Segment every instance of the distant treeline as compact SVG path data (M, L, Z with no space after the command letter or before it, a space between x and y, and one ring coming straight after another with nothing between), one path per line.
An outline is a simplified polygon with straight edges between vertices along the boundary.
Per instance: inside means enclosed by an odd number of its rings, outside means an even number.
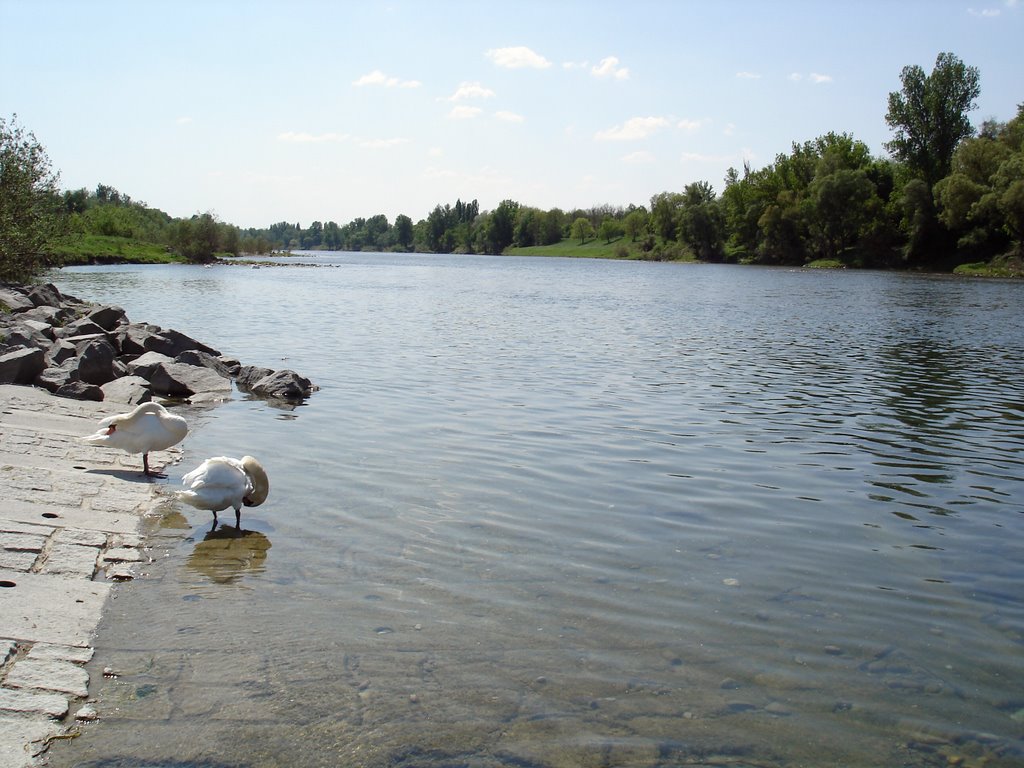
M873 156L866 145L847 133L831 133L794 145L763 169L729 169L720 196L707 181L693 182L680 191L654 194L647 205L543 210L506 199L493 210L481 211L477 201L440 204L418 222L403 213L392 222L383 214L348 222L276 223L264 229L241 229L206 214L176 220L107 186L63 193L72 231L128 237L159 243L191 260L205 261L219 254L262 254L277 250L310 249L500 254L510 247L549 246L568 238L623 240L622 255L652 259L696 258L702 261L794 265L826 260L849 266L951 268L962 263L988 261L1003 255L1020 256L1024 221L1024 104L1009 122L985 121L977 132L966 117L979 93L979 71L944 52L930 75L914 65L901 72L903 91L890 93L886 120L895 133L886 158Z

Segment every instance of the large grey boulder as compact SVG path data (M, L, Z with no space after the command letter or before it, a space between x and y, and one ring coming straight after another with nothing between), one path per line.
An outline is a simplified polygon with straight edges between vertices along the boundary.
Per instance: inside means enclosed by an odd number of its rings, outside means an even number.
M34 381L35 385L55 393L62 387L76 381L80 381L78 370L78 361L76 357L66 359L62 364L52 364L39 373Z
M111 381L120 374L115 366L117 353L112 344L105 339L94 339L90 341L81 342L77 347L78 353L78 368L79 378L86 383L101 385Z
M126 405L135 405L153 400L149 382L145 379L138 376L127 375L102 385L103 400Z
M158 352L151 351L143 354L134 359L127 362L126 367L130 374L141 377L145 379L149 379L156 367L161 364L174 362L174 359Z
M78 319L63 326L57 331L57 335L62 338L68 338L86 336L97 336L106 334L107 330L87 317Z
M172 358L187 350L199 350L217 356L220 352L180 332L170 329L163 329L158 326L145 324L129 323L120 327L117 337L122 353L128 355L140 355L150 351L160 352Z
M23 347L0 355L0 384L31 384L37 376L45 367L45 356L43 350L38 348L27 348Z
M21 312L33 309L35 305L27 296L20 292L9 288L0 287L0 305L7 307L12 312Z
M183 363L172 362L159 364L151 373L149 380L153 392L162 396L186 398L199 393L222 393L229 396L233 388L230 382L209 368L193 366Z
M27 296L32 302L34 306L51 306L56 307L62 305L62 297L58 289L53 284L33 285L29 290Z
M241 366L238 362L222 356L215 356L200 350L187 350L176 356L175 361L191 365L209 368L225 378L230 379L237 373Z
M45 355L48 365L53 366L58 366L64 363L68 359L76 357L78 353L76 345L64 339L59 339L51 344Z
M102 306L88 313L86 319L106 331L114 331L119 325L127 323L125 310L119 307L113 306Z
M261 380L274 373L272 369L263 367L247 365L241 366L236 375L236 383L241 389L251 390L254 385Z
M252 393L263 397L293 401L304 399L312 393L313 388L310 380L303 377L293 371L285 369L274 372L253 384L250 389Z
M58 388L55 393L58 396L82 400L103 401L103 391L99 386L76 380L68 383Z

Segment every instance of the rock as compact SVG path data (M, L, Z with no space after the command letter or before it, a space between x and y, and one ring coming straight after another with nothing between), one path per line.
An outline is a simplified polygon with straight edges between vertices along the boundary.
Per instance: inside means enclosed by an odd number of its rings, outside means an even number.
M103 391L99 386L80 381L81 380L74 380L58 388L54 394L63 397L82 400L103 401Z
M149 379L156 367L161 364L174 362L174 359L158 352L147 352L132 360L125 364L130 374L144 378Z
M80 319L69 323L59 330L58 335L62 338L67 338L79 336L106 335L107 330L87 317Z
M55 307L43 305L30 309L19 314L19 319L32 319L42 321L54 326L61 326L76 318L76 312L67 306Z
M129 375L117 378L101 386L103 393L103 400L128 405L135 405L153 400L149 382L142 377Z
M252 393L264 397L288 400L300 400L309 396L312 391L311 381L288 369L275 372L261 379L251 387Z
M9 288L0 288L0 307L6 307L12 312L21 312L33 309L35 305L28 297L19 292Z
M46 351L49 347L52 340L31 325L25 323L17 322L8 329L3 338L3 342L10 348L36 348Z
M51 344L45 355L46 360L50 366L59 366L69 359L77 356L77 347L69 341L61 339L56 341Z
M118 326L128 322L123 308L112 306L103 306L89 313L85 319L91 322L106 331L114 331Z
M273 369L255 366L241 366L236 375L236 382L239 387L247 390L251 390L252 386L261 380L274 373Z
M34 384L55 394L61 387L76 381L80 381L78 373L78 359L70 358L60 365L47 367L39 373L35 380Z
M80 379L88 384L103 385L117 377L115 366L116 351L110 343L103 338L90 341L83 342L78 345L78 374Z
M239 363L232 366L224 361L224 359L199 350L186 350L174 358L176 362L184 363L190 365L209 368L225 378L230 380L240 367Z
M0 355L0 384L31 384L45 366L45 358L43 350L38 348L22 348Z
M163 329L158 326L130 323L122 326L118 334L118 339L122 353L140 355L149 351L159 352L172 358L187 350L199 350L217 356L220 352L184 334L172 329Z
M62 297L58 289L53 284L44 284L31 287L27 294L34 306L46 306L59 307L62 303Z
M152 372L149 379L153 391L159 395L186 398L198 393L213 392L221 392L230 393L232 389L231 382L210 369L188 365L183 363L172 362L159 364Z
M19 318L21 327L29 329L35 333L40 335L51 342L56 338L52 324L44 321L23 316Z

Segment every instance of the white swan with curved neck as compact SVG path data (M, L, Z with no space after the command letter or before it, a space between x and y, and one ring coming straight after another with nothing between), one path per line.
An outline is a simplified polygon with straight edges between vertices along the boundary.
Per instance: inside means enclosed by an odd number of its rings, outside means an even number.
M215 527L217 523L217 512L230 507L234 508L236 519L236 528L240 528L240 514L242 505L252 507L263 504L269 493L269 479L265 470L258 460L250 456L239 459L221 456L205 460L200 466L183 476L182 483L189 489L177 492L177 498L197 508L213 511Z
M108 417L100 421L98 431L81 439L91 444L120 449L132 454L143 453L143 471L146 476L164 477L164 474L149 470L148 454L152 451L164 450L182 441L188 432L187 421L182 417L171 413L159 403L147 402L139 405L130 412Z

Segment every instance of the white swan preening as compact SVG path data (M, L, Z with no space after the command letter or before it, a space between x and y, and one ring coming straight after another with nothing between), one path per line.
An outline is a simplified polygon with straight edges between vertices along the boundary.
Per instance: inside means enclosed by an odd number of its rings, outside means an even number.
M186 421L183 417L171 413L159 403L149 402L139 405L130 412L108 417L99 422L100 430L82 439L87 442L123 450L131 454L142 453L144 474L148 476L165 477L162 473L151 471L149 467L148 452L167 449L183 440L189 430Z
M236 528L240 528L240 512L243 505L252 507L262 504L269 494L269 480L265 470L258 460L250 456L244 456L241 460L228 457L216 457L205 460L200 466L183 476L182 483L189 489L176 494L179 499L197 508L213 511L215 527L217 524L217 512L230 507L234 508L236 519Z

